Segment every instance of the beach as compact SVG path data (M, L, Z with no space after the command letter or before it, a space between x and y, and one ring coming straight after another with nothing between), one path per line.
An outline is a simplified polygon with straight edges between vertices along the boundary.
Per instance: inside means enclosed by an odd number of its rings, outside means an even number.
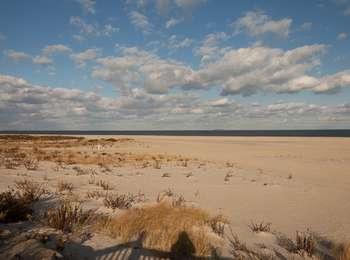
M344 243L350 240L350 138L320 137L231 137L155 136L81 136L80 140L22 139L18 140L13 137L1 139L0 147L2 156L6 156L6 150L12 147L38 158L39 164L35 170L29 170L20 165L10 169L1 165L0 172L0 188L3 192L17 181L25 179L41 183L54 193L66 196L65 192L58 193L59 181L73 184L70 194L83 200L83 207L116 217L121 212L107 208L99 198L95 199L87 198L90 191L103 192L105 188L95 183L108 183L110 192L141 194L146 198L146 204L159 200L160 195L171 191L173 196L182 196L188 205L201 208L213 214L224 216L231 232L253 247L260 243L273 247L277 246L277 233L292 238L296 232L309 230L321 237L335 243ZM100 248L108 244L118 243L106 238L96 236L86 243L93 248ZM249 225L260 222L269 223L271 231L257 234L250 229ZM223 249L223 254L228 255L228 250Z

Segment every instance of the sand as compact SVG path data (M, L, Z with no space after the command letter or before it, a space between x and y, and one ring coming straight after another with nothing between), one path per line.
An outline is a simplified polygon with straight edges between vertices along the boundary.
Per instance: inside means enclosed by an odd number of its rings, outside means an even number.
M159 170L151 164L143 168L140 163L133 163L117 165L110 165L110 171L102 171L98 166L78 164L82 168L92 167L98 174L93 178L105 180L112 185L114 190L120 192L142 192L151 200L155 200L158 194L167 189L183 195L186 200L215 214L220 213L227 217L233 232L239 235L242 240L252 244L261 241L268 244L269 237L252 233L248 227L251 222L263 221L271 223L272 230L293 237L296 231L302 231L309 229L324 237L339 242L350 241L350 138L262 137L186 137L134 136L107 136L115 138L132 138L134 142L127 142L105 147L94 153L128 153L142 155L161 155L165 158L177 156L175 160L171 159L162 161ZM84 198L87 191L100 190L98 186L89 184L89 175L77 176L72 164L56 172L54 162L42 161L37 171L29 171L23 168L11 169L0 168L0 189L4 190L17 180L29 177L34 180L47 182L52 189L57 189L57 181L64 180L73 183L75 194ZM95 208L103 212L111 212L96 201L86 201L86 208ZM73 151L92 152L90 148L77 146L69 149ZM102 138L97 136L85 136L89 139ZM95 241L95 247L101 247L101 242Z

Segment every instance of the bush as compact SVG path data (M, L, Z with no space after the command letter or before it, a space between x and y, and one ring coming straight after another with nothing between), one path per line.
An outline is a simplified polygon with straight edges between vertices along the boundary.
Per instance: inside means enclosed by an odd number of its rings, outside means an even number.
M27 200L17 196L19 195L12 191L6 191L1 193L0 194L0 222L6 222L4 223L22 221L27 220L32 213L32 209L30 208L30 204Z
M83 226L84 224L88 223L89 219L91 219L92 211L84 212L82 211L81 203L68 200L64 200L59 203L57 207L49 209L45 215L45 219L48 225L51 227L61 230L65 232L71 232L76 229Z
M131 207L132 205L136 200L136 196L132 194L120 194L114 193L116 194L106 194L106 196L103 202L106 208L112 208L114 211L116 208L121 209L127 209Z
M188 241L193 244L193 251L198 255L210 255L215 244L220 244L221 240L210 235L209 236L210 228L209 224L212 218L207 212L199 208L187 207L175 207L168 203L157 203L157 204L140 208L130 208L121 215L115 218L100 223L99 227L109 233L111 236L119 238L126 242L141 236L143 236L143 246L164 251L169 251L173 252L177 250L176 247L181 241L183 236L186 235Z
M37 201L44 195L48 193L48 192L43 186L45 185L28 180L24 180L20 181L17 181L15 185L16 191L21 199L26 200L30 203Z

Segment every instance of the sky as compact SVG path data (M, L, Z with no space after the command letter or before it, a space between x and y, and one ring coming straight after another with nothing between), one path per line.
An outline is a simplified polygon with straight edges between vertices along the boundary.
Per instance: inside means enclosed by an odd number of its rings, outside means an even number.
M0 130L177 130L200 129L335 129L350 128L350 0L271 0L267 1L251 0L240 1L224 0L42 0L32 1L4 0L0 2Z

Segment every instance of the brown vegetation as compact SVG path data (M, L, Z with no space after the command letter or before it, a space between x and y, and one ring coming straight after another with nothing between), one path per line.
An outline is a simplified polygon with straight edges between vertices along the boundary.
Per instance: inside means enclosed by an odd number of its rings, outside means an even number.
M183 234L187 234L194 246L194 250L197 255L209 255L214 245L220 242L219 238L216 240L207 233L210 228L209 224L213 218L207 212L199 208L187 207L175 207L168 203L158 203L158 204L141 208L130 208L123 214L116 218L111 219L108 221L104 221L100 227L113 236L120 238L124 241L128 241L144 235L143 245L147 247L169 252L178 239Z

